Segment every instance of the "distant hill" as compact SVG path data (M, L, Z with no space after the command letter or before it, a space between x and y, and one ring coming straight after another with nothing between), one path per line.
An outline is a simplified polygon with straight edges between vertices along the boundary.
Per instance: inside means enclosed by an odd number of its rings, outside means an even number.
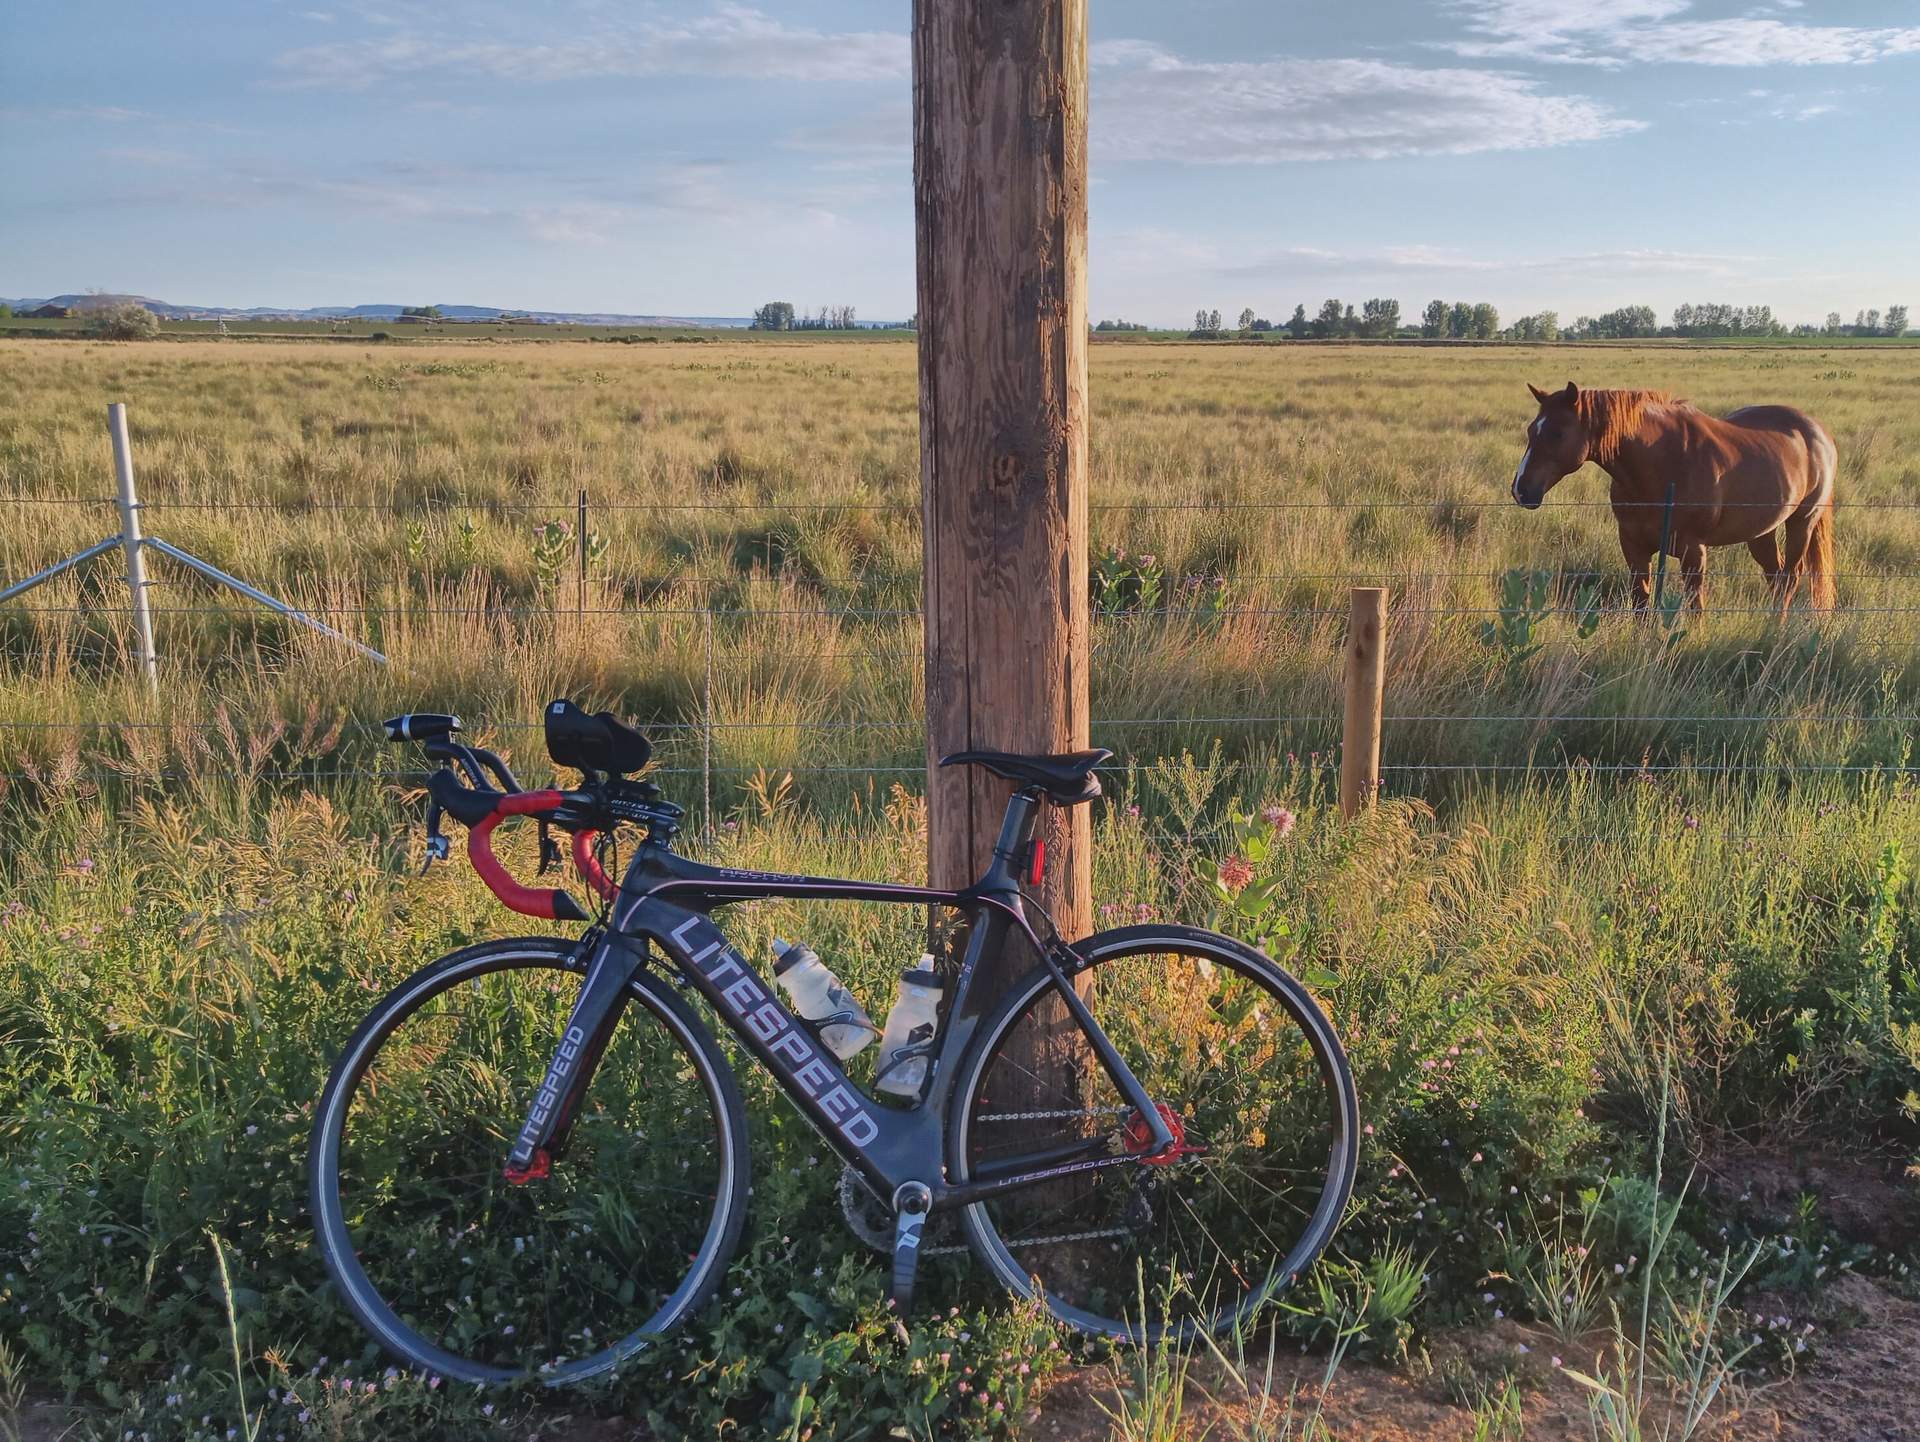
M175 304L140 295L70 294L56 296L12 299L0 296L0 301L20 313L49 303L82 311L125 302L139 303L163 319L313 320L348 319L396 321L406 307L400 304L368 304L306 308L264 307L242 308ZM452 304L438 306L444 321L491 321L510 316L516 320L544 323L627 326L742 328L750 325L749 317L642 315L615 313L572 313Z

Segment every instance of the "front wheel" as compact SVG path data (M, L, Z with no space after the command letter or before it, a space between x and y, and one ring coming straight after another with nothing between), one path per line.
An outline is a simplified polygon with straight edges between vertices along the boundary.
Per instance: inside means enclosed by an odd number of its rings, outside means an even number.
M1133 1341L1227 1330L1251 1315L1322 1252L1341 1220L1356 1172L1358 1107L1349 1067L1329 1021L1302 985L1256 950L1214 932L1154 924L1102 933L1073 947L1085 963L1075 980L1096 1020L1180 1139L1172 1156L1146 1156L1151 1131L1101 1066L1040 968L1024 979L985 1022L957 1077L949 1159L957 1181L980 1180L1025 1168L1018 1160L1137 1153L1141 1160L1075 1174L968 1206L962 1214L972 1247L1002 1283L1022 1296L1039 1296L1058 1318L1089 1333Z
M480 1384L537 1376L556 1385L604 1372L677 1325L712 1294L741 1232L747 1195L747 1137L737 1086L710 1034L668 985L644 969L634 975L619 1021L587 1086L566 1147L546 1176L509 1181L503 1166L566 1028L586 970L576 948L556 938L481 944L452 954L408 979L381 1001L349 1041L321 1097L310 1149L312 1204L322 1256L347 1305L388 1350L429 1373Z

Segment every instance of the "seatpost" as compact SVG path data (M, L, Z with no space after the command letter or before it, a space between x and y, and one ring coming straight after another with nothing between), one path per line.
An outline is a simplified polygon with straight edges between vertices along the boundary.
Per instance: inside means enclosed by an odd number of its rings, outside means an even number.
M1030 840L1037 820L1040 793L1032 789L1019 789L1010 797L999 835L993 847L994 866L992 871L996 875L1003 870L1013 872L1018 867L1022 853Z

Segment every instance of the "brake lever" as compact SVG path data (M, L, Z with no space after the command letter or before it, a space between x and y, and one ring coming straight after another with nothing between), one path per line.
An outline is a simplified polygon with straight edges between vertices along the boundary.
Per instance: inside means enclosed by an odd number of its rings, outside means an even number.
M450 841L440 830L442 811L437 802L430 802L426 820L425 857L420 874L424 876L434 861L446 861L450 854Z

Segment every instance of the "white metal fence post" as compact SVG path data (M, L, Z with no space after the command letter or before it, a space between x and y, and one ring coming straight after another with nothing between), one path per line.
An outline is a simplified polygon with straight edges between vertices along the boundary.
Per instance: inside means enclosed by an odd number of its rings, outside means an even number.
M114 454L119 507L122 523L120 540L124 550L139 660L150 690L158 693L157 667L143 556L144 544L128 435L125 403L114 402L107 407Z

